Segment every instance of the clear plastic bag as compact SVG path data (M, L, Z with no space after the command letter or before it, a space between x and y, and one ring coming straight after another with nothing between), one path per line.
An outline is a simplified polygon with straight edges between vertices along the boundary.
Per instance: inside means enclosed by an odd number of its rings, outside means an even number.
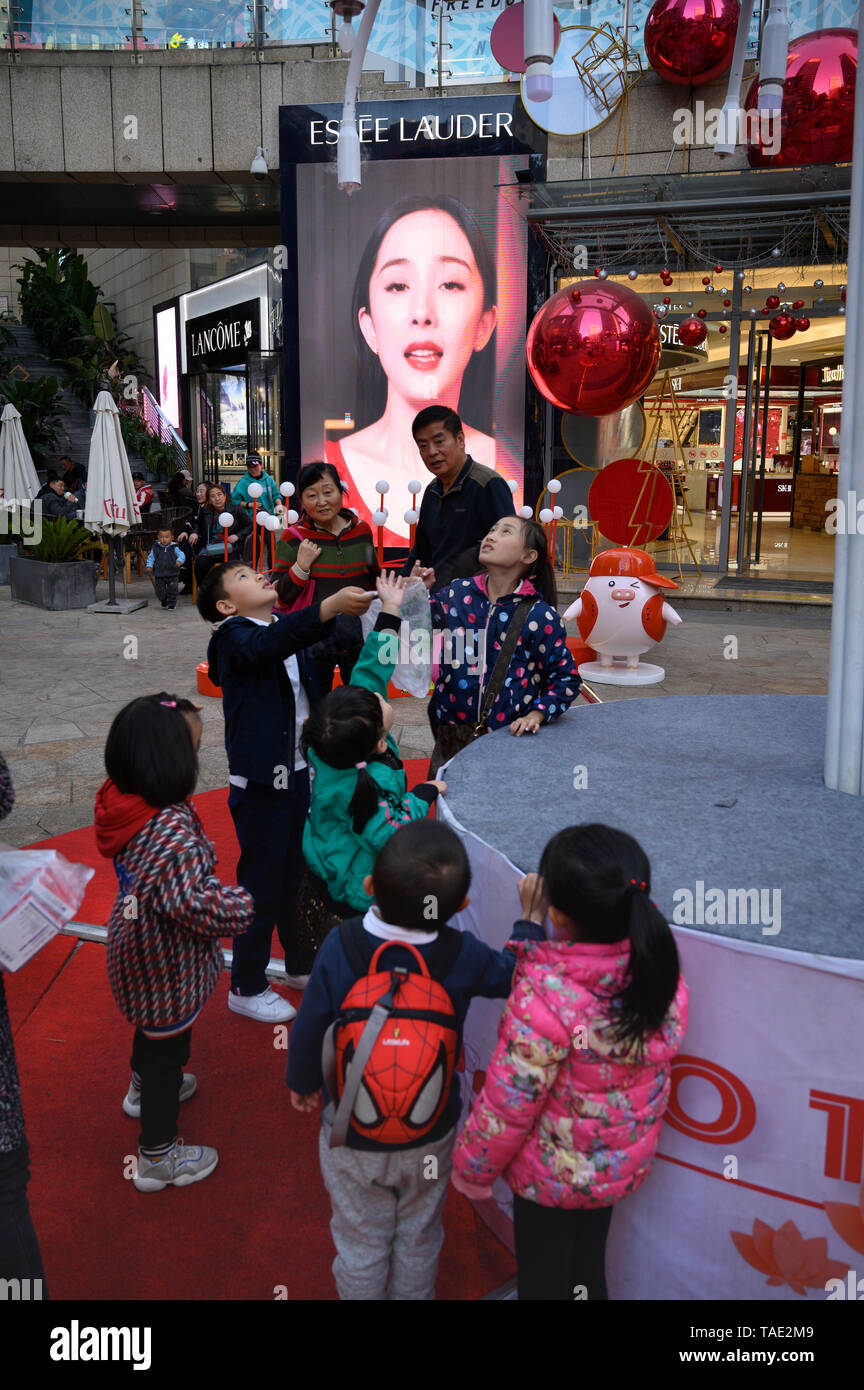
M13 973L30 959L68 922L73 919L83 900L86 888L95 871L86 865L70 862L55 850L22 850L11 849L0 852L0 967Z
M424 698L428 695L432 668L432 626L428 591L421 580L413 580L407 585L401 611L401 623L399 637L399 656L392 679L393 685L418 698ZM361 619L364 640L373 629L381 610L381 600L376 598Z

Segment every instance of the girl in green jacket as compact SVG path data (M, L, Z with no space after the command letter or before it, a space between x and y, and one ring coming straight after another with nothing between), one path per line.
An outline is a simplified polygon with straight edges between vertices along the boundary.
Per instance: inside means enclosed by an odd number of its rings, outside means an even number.
M299 910L301 933L315 951L329 928L341 919L365 913L373 901L363 887L380 848L404 822L426 818L430 806L447 787L443 781L425 782L408 793L405 771L392 733L393 710L386 698L397 645L387 634L398 631L406 581L384 573L375 583L383 609L355 664L349 684L331 691L314 709L305 723L300 747L312 770L311 806L302 841L308 872Z

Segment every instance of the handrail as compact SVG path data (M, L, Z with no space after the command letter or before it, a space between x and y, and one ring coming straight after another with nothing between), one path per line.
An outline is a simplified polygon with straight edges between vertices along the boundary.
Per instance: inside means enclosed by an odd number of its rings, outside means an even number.
M160 442L171 445L181 466L188 468L190 461L190 450L147 387L142 385L140 392L142 400L141 415L149 431L159 438Z

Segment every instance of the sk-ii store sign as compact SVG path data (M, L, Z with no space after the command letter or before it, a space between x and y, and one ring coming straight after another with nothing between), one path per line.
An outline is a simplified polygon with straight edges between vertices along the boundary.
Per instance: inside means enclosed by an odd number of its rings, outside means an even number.
M260 349L260 303L258 299L252 299L236 305L188 320L186 324L186 372L217 370L244 364L246 353Z

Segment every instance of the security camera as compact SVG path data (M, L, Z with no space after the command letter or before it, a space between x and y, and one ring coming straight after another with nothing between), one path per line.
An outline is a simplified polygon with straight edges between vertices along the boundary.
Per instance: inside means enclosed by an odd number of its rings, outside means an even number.
M250 166L250 172L257 181L264 181L269 175L269 171L266 158L267 150L265 147L258 146L254 157Z

